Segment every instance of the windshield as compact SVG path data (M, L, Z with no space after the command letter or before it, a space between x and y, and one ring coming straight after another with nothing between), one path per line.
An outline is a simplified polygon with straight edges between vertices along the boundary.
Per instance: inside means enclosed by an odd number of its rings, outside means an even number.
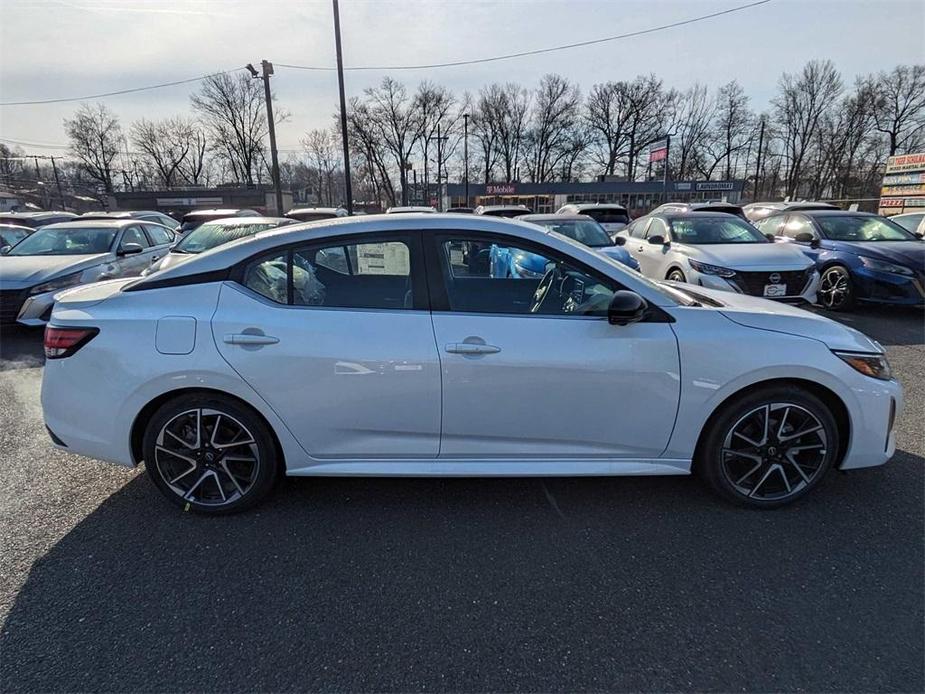
M297 220L305 222L336 218L337 214L326 212L290 212L287 216Z
M827 216L820 215L814 218L828 239L839 241L860 242L893 241L918 241L918 238L898 225L886 219L873 216L855 216L847 215Z
M718 217L688 218L671 220L672 234L672 239L680 243L695 245L726 244L741 243L769 243L768 239L758 230L749 224L731 216L722 218Z
M613 246L612 241L605 230L596 222L588 220L570 220L566 221L545 220L534 223L573 239L587 246L596 247Z
M41 228L12 248L8 255L13 256L54 255L81 255L105 253L109 251L118 229L110 227L97 228L81 226L77 227Z
M174 247L173 251L192 254L197 254L237 239L251 236L266 229L275 228L278 224L272 223L230 225L209 223L205 223L189 233Z
M596 221L603 224L628 224L630 220L626 211L615 209L592 209L583 210L581 213L590 217Z
M23 229L9 228L0 228L0 246L13 246L30 234Z

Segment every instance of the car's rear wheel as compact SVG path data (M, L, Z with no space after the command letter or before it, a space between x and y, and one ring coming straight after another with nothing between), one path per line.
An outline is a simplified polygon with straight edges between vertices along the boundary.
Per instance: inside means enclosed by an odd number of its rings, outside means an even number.
M167 498L184 509L209 514L222 514L243 510L257 503L269 493L278 474L276 448L268 427L255 412L231 399L220 396L190 394L167 402L157 410L146 427L143 442L144 459L150 478Z
M683 271L677 268L673 268L668 274L666 279L669 281L673 281L683 283L687 281Z
M849 271L844 267L839 265L834 265L823 271L817 293L818 301L824 308L835 311L849 310L854 304L854 293Z
M713 420L698 453L695 463L697 470L720 495L738 504L758 508L773 508L785 505L803 496L818 484L832 464L838 452L838 430L835 418L827 405L813 394L799 387L784 386L763 388L731 402Z

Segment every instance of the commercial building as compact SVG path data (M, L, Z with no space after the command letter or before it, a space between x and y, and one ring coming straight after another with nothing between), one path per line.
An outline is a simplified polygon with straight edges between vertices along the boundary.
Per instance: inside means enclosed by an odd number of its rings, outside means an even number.
M276 212L275 197L272 186L257 185L253 187L227 187L132 191L114 193L111 197L110 208L116 210L156 210L170 214L178 218L187 212L196 209L223 208L252 209L265 214L282 214L292 208L292 193L283 190L283 211Z
M508 183L469 184L469 206L504 204L523 204L537 213L551 213L567 203L618 203L624 205L635 214L643 214L665 201L693 201L724 200L730 202L741 202L745 180L713 181L657 181L637 182L606 180L588 182ZM451 182L445 186L444 206L466 206L465 185Z

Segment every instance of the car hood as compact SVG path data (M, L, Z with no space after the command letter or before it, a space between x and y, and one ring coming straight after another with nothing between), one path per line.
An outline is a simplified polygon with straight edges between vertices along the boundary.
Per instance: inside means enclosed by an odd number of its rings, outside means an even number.
M803 270L814 263L799 249L788 243L781 243L767 243L691 245L677 244L677 250L698 261L738 270L759 271Z
M883 349L879 344L859 331L812 312L783 303L732 292L696 287L682 283L667 282L683 291L705 296L720 305L714 308L730 320L743 326L818 340L831 349L857 352L882 353Z
M0 287L9 289L30 287L60 276L84 270L106 261L111 257L109 253L101 254L53 256L0 256Z
M925 242L919 241L883 241L881 242L834 242L842 249L858 255L913 267L920 272L925 272Z
M609 246L607 247L595 248L594 250L599 253L631 267L638 270L638 263L623 246Z

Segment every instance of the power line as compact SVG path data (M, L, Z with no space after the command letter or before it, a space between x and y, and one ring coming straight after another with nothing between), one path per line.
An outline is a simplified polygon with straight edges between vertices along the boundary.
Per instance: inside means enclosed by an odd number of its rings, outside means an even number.
M229 70L220 71L192 78L162 83L158 84L84 96L36 100L30 100L7 102L0 102L0 106L34 105L60 103L91 100L106 97L115 96L162 88L195 82L219 75L228 74L245 68L242 67Z
M599 44L653 33L664 30L691 24L756 7L770 2L773 0L758 0L751 3L667 24L617 35L568 44L484 58L430 64L379 66L366 66L344 67L344 71L392 71L430 69L488 63L522 57L548 53ZM335 71L336 67L307 66L279 63L275 63L276 67L313 71Z
M68 146L63 144L59 145L57 144L33 142L2 137L0 137L0 142L4 142L22 146L39 148L44 149L67 149Z

